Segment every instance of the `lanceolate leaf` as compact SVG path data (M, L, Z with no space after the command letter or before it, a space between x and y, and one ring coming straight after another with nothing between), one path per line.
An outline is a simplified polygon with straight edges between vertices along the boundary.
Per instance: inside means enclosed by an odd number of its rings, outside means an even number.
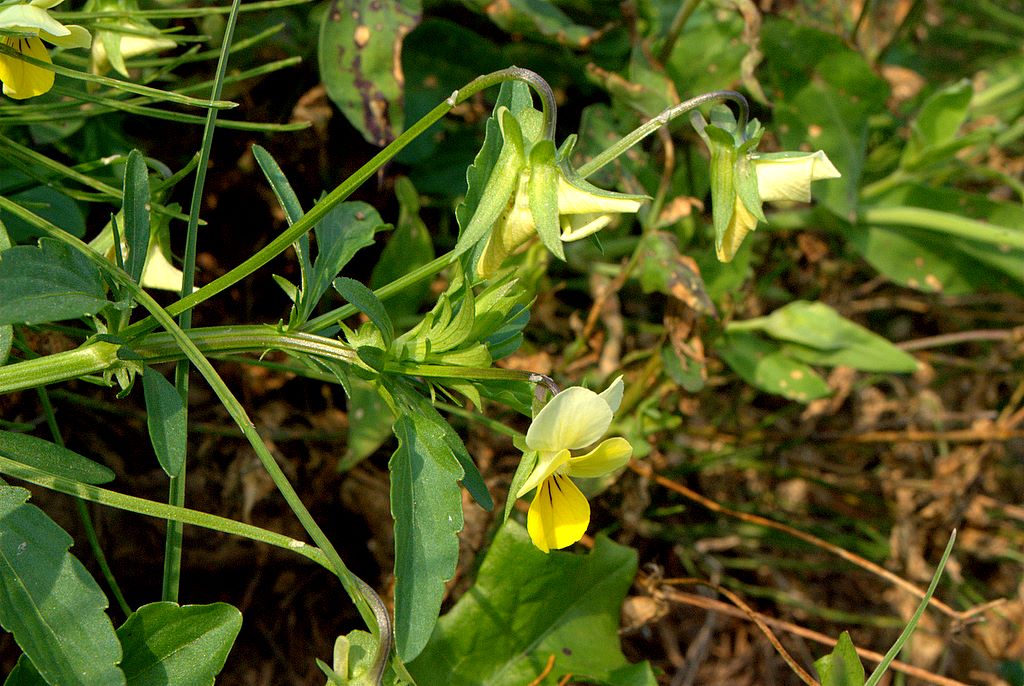
M532 683L544 672L550 656L554 656L553 667L541 684L553 686L571 672L576 682L625 686L655 686L654 676L646 663L630 665L622 654L618 636L621 603L632 582L637 563L635 551L600 536L592 552L582 556L562 552L542 553L533 546L523 526L508 520L496 536L481 567L475 586L441 619L422 655L408 667L419 683L453 686L519 686Z
M0 324L26 323L31 324L63 320L96 313L107 304L103 282L98 269L84 255L54 239L42 238L38 247L16 246L0 252Z
M180 684L195 686L212 686L216 676L221 670L241 626L242 616L236 608L226 603L181 606L170 602L156 602L142 607L132 614L116 632L124 648L124 659L121 666L130 686L166 686Z
M140 280L148 250L150 230L150 214L149 207L150 195L146 163L141 153L134 149L129 155L124 178L123 194L124 229L128 252L124 268L136 283Z
M172 478L178 476L185 461L187 447L187 413L181 398L175 387L162 374L147 366L143 372L143 384L147 413L147 426L151 441L159 463L165 472Z
M48 683L64 686L112 686L125 684L125 676L117 666L123 655L109 618L104 611L108 604L101 590L79 561L67 551L73 539L39 509L27 503L29 491L0 483L0 624L14 635L16 641Z
M334 286L340 295L366 315L381 333L385 348L389 348L394 338L394 327L387 311L380 299L367 287L359 281L345 277L340 277L334 281Z
M848 632L843 631L832 653L815 661L814 665L820 679L822 686L863 686L865 681L865 671Z
M70 450L34 436L4 431L0 431L0 456L38 469L51 475L60 476L87 484L102 484L114 480L114 474L110 469Z
M429 638L439 613L445 582L453 576L458 556L458 533L463 527L461 496L458 481L464 477L463 469L445 440L443 421L428 403L411 389L398 387L395 394L399 404L399 416L393 428L399 444L389 463L391 478L391 508L395 523L395 636L398 656L407 661L417 656Z
M0 325L0 365L5 364L9 355L13 342L13 328L10 324ZM4 224L0 220L0 252L1 252L11 247L11 242Z

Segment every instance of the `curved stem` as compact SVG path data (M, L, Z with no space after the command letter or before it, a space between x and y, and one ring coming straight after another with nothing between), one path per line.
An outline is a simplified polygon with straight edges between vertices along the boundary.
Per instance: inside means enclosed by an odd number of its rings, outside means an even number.
M711 92L697 96L665 110L621 139L579 168L576 172L582 177L588 177L618 157L631 147L675 118L708 103L720 101L732 101L738 108L737 127L739 131L745 130L749 114L749 106L745 97L736 91L723 90Z

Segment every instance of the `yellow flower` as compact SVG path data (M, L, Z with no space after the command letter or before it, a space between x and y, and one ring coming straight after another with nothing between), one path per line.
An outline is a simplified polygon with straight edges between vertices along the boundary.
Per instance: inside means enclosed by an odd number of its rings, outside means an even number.
M33 0L28 3L9 5L0 9L0 32L3 44L27 56L49 63L51 60L42 40L60 47L73 48L87 48L91 42L91 36L84 27L73 25L65 26L50 16L47 10L58 4L63 0ZM44 94L52 88L54 81L54 73L47 69L7 55L0 55L0 80L3 84L3 94L15 99L24 99Z
M515 497L521 497L531 490L537 489L528 513L527 526L532 542L542 551L564 548L580 540L586 531L591 516L588 500L569 477L589 478L603 476L623 466L632 455L632 446L622 437L605 439L595 448L582 456L573 456L572 451L584 449L598 441L607 431L622 399L623 384L620 376L603 392L599 394L581 387L568 388L559 393L538 413L527 432L526 446L537 453L537 464Z
M762 202L783 201L811 202L811 181L842 177L840 173L822 150L812 153L797 153L793 152L758 154L752 156L757 178L758 192Z

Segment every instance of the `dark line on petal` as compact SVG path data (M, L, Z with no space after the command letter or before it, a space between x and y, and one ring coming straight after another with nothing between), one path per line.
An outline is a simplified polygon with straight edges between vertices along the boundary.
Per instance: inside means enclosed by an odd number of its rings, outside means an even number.
M559 481L560 475L554 475L553 480L555 485L561 493L565 494L564 493Z
M552 490L551 492L550 484L546 483L545 484L547 487L546 491L547 490L549 500L549 504L553 509L553 499Z

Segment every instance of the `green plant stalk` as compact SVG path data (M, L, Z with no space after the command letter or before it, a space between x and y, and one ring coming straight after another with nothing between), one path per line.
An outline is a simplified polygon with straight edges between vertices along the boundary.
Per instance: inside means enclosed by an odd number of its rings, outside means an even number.
M585 178L593 174L625 152L634 145L677 117L708 103L728 100L734 102L738 108L737 125L739 130L743 130L746 126L749 114L749 106L744 96L735 91L723 90L707 93L697 96L665 110L620 139L580 167L576 173Z
M544 80L533 72L513 67L478 77L431 110L322 199L299 219L261 249L225 274L166 308L166 312L174 316L193 307L228 288L266 264L291 246L294 241L310 230L336 206L346 199L413 140L426 131L457 105L483 90L507 80L523 80L530 84L541 97L543 110L547 118L546 129L553 128L555 117L554 100ZM122 336L136 336L156 328L156 323L149 317L121 331ZM435 266L438 272L444 265Z
M153 19L158 18L166 19L191 18L230 13L230 8L223 6L214 7L190 7L184 10L180 9L137 10L127 11L110 10L89 12L53 12L52 16L61 21L75 21L125 17ZM308 0L267 0L260 2L247 3L239 9L242 12L261 11L303 4L308 4Z
M110 567L96 533L90 513L81 498L75 497L74 500L78 514L89 544L97 564L123 614L127 618L132 612ZM60 431L49 395L45 388L39 387L37 393L54 443L62 448L66 445Z
M1024 249L1024 232L1014 230L978 220L972 219L946 212L917 207L868 207L859 213L860 222L867 224L907 226L925 229L957 237L1013 248Z
M673 20L668 32L664 43L658 53L658 60L661 64L665 64L669 59L673 49L687 21L700 4L701 0L685 0L680 6Z
M218 114L217 110L211 108L207 112L199 158L195 176L186 235L181 293L182 298L194 289L197 234L206 176ZM183 527L179 522L169 521L165 536L165 549L162 588L162 600L177 603L180 585ZM226 69L241 0L233 0L226 24L210 99L217 100L221 96ZM178 507L184 507L187 470L187 443L186 452L178 474L170 477L168 491L168 503ZM175 386L182 402L183 422L187 424L189 405L189 360L178 361L175 371ZM185 333L192 327L192 310L185 310L179 317L178 325Z
M312 517L265 444L245 410L206 358L163 308L124 272L93 251L84 242L0 195L0 206L38 227L49 236L62 241L79 251L126 290L136 302L150 312L153 319L169 333L185 355L203 376L250 444L269 475L311 539L325 554L332 568L368 626L380 638L379 646L385 659L390 650L391 637L387 630L379 626L371 602L378 600L365 593L366 586L357 580L344 563L334 547Z
M273 350L305 354L349 365L364 366L355 350L339 340L303 332L288 332L269 325L238 325L190 329L185 335L202 355L221 356L242 353L262 353ZM85 375L111 372L124 366L126 361L117 354L121 346L107 341L96 341L72 350L10 364L0 367L0 394L23 390L79 378ZM385 372L425 378L450 379L525 381L535 383L544 381L529 371L411 363L388 363ZM181 360L185 355L173 334L155 333L126 346L146 364L156 364Z
M156 518L176 521L253 540L289 550L305 557L330 570L335 571L324 552L302 541L235 520L185 508L180 508L162 503L120 493L96 486L89 485L39 470L19 462L0 456L0 473L55 491L101 505Z

